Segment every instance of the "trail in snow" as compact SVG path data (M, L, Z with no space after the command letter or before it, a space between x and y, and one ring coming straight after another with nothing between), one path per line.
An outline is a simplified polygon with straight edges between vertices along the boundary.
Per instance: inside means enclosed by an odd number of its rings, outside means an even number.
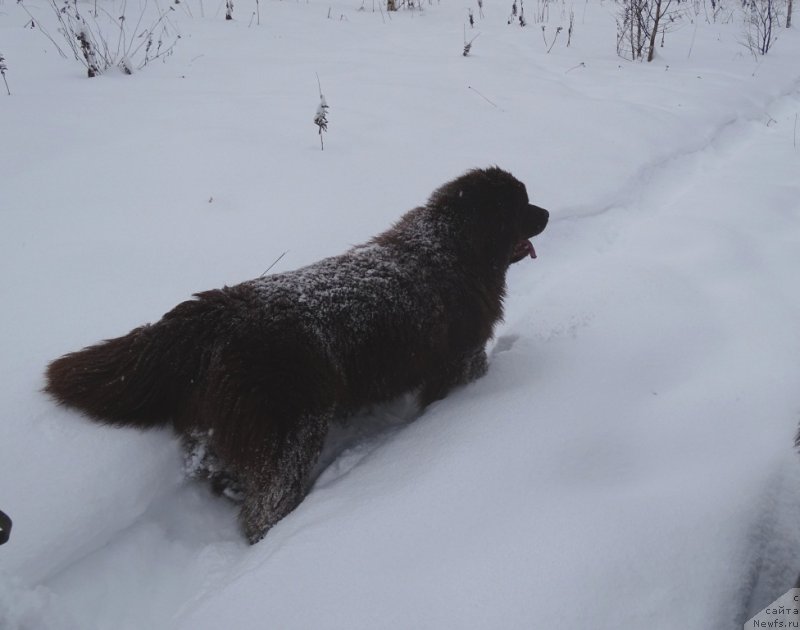
M776 257L769 269L786 269L786 275L764 289L784 293L780 301L798 318L800 313L791 288L798 234L793 224L800 192L795 171L797 163L789 132L798 103L797 93L774 100L766 111L777 122L769 125L760 117L729 125L703 148L675 155L651 170L646 184L626 185L620 196L638 200L612 216L558 218L547 247L558 250L556 265L570 265L571 259L592 265L592 257L579 253L590 239L616 225L622 233L603 247L602 255L615 257L631 247L641 250L651 247L659 249L658 260L670 266L670 257L687 257L686 249L699 248L693 255L704 265L724 264L728 256ZM778 596L800 566L800 536L793 527L800 515L799 477L790 457L791 426L784 425L785 431L765 428L775 439L784 439L787 458L773 469L755 493L764 497L752 514L739 564L734 563L731 590L718 605L718 628L738 624ZM131 530L166 529L172 520L179 524L173 531L192 551L183 551L187 563L195 556L201 559L192 569L184 568L180 574L201 574L206 577L184 607L184 628L214 628L238 605L245 605L236 595L260 573L283 570L269 561L306 526L307 515L298 514L277 533L271 552L248 551L236 542L237 533L227 524L224 529L226 543L190 538L185 532L206 528L199 523L212 524L226 508L205 512L214 499L203 499L201 508L187 514L185 501L155 505ZM342 478L389 445L405 424L416 417L407 400L397 406L362 416L338 430L329 442L316 492L335 493ZM514 304L539 281L532 275L522 290L515 284L527 276L522 272L511 279L511 331L516 330ZM504 362L503 354L513 350L517 336L502 329L494 347L493 362ZM759 315L760 296L736 296L730 302ZM111 548L97 554L111 566L116 552L124 558L130 551ZM769 182L751 181L750 177L766 177L758 167L770 163ZM759 224L771 224L768 235L776 241L766 245ZM80 563L63 577L71 582L81 573ZM789 338L785 360L800 350ZM665 216L674 215L674 226L665 232ZM205 559L210 553L217 561L211 571ZM82 562L91 573L98 558ZM50 584L57 593L65 585L58 579ZM176 579L168 573L163 576L165 587ZM738 225L726 225L729 216L737 217ZM677 266L691 272L693 265L684 263ZM707 239L718 227L719 239ZM655 333L651 322L640 324ZM596 627L610 627L600 618ZM180 492L195 495L197 490L185 489ZM558 225L577 222L566 230ZM743 266L742 273L758 273ZM546 273L558 278L558 269ZM679 191L670 183L680 181ZM315 491L308 500L315 503ZM336 518L336 510L326 518ZM753 242L748 243L751 227ZM698 266L697 273L708 273Z
M754 125L769 125L772 120L770 113L773 109L789 109L788 117L792 119L791 108L800 90L800 77L797 77L777 94L763 102L754 102L747 108L718 123L701 138L692 140L688 145L643 165L626 183L609 195L609 200L592 207L577 206L563 208L556 220L568 220L601 215L615 209L633 206L647 206L649 197L657 193L674 197L681 195L692 186L692 179L706 161L724 161L727 154L736 150L736 146L746 143L749 137L748 128ZM660 204L666 200L661 196Z

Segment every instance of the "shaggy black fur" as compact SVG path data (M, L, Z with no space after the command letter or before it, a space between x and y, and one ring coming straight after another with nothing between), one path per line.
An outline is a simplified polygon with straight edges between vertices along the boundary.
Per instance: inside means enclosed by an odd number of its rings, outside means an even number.
M450 388L482 376L488 367L484 347L501 315L507 266L535 253L527 239L545 230L549 212L529 203L525 186L504 170L493 168L471 171L436 190L426 204L407 213L392 228L363 245L304 268L206 292L178 305L159 321L53 361L48 367L46 391L62 404L75 407L101 422L142 428L169 424L190 443L198 435L207 436L205 456L218 467L213 476L236 480L243 499L239 520L250 543L260 540L273 525L300 503L306 492L309 474L320 452L331 418L416 390L423 405L443 397Z

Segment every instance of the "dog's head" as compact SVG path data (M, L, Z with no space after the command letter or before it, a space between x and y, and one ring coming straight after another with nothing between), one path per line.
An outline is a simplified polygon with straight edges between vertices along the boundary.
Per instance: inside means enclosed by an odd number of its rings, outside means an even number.
M457 237L476 254L489 259L494 264L510 265L527 257L536 258L535 250L529 239L541 233L548 223L549 211L530 203L524 184L502 169L494 167L486 169L474 169L446 184L433 193L427 206L439 212L447 214L457 232Z

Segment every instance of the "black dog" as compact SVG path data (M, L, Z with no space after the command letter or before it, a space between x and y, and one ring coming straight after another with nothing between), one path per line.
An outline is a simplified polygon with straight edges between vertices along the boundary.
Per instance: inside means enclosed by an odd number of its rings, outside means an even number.
M12 526L12 522L10 518L4 512L0 511L0 545L5 544L9 539Z
M309 474L320 452L331 419L414 390L423 406L444 396L450 388L479 378L488 369L484 347L501 315L508 265L536 253L527 239L545 230L549 212L529 203L525 186L504 170L493 168L471 171L436 190L426 204L407 213L391 229L346 253L294 271L263 277L231 287L201 293L171 310L159 321L61 358L48 365L46 391L61 403L76 407L99 421L143 428L168 424L190 440L199 434L206 436L211 459L220 465L213 473L237 480L243 499L239 520L250 543L260 540L274 524L298 505L306 493Z

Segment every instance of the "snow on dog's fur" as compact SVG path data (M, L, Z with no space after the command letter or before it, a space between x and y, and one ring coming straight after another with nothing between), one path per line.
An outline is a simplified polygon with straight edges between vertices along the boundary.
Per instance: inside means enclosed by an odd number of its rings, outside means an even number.
M415 390L422 405L443 397L450 388L482 376L488 367L484 347L501 315L507 266L535 253L527 239L541 232L547 224L548 211L529 204L525 186L504 170L491 168L471 171L437 189L426 204L405 214L392 228L360 246L307 267L197 294L174 308L159 321L53 361L48 367L46 391L62 404L75 407L101 422L145 428L169 424L192 445L203 435L203 459L214 463L213 476L234 481L243 498L239 520L250 543L260 540L273 525L301 502L331 419Z

